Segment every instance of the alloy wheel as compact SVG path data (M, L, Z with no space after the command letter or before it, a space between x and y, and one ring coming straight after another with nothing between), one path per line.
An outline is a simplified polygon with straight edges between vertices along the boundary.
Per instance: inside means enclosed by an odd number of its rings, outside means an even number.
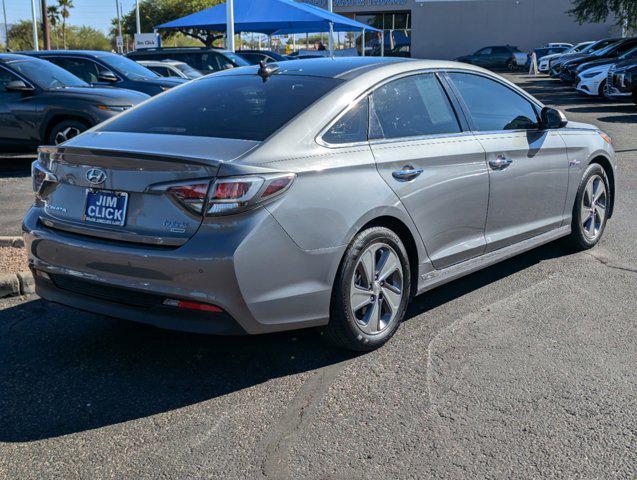
M64 142L73 138L82 132L76 127L68 127L56 133L55 140L55 145L58 145Z
M594 175L588 180L582 196L581 213L581 224L584 235L590 240L594 241L600 236L606 216L607 202L607 196L606 185L602 177L598 175Z
M371 245L360 256L351 281L350 298L350 308L358 326L364 333L371 334L381 333L396 321L403 298L403 271L400 259L394 249L387 244L378 242Z

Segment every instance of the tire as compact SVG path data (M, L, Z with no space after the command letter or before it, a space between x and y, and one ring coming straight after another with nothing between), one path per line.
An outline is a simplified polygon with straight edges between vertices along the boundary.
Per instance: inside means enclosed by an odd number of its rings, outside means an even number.
M408 255L400 238L392 231L383 227L372 227L357 234L345 253L338 270L332 292L329 323L324 329L324 336L335 346L357 351L371 351L385 344L396 332L404 318L406 309L409 302L411 281ZM387 266L395 265L395 269Z
M598 96L602 98L607 98L605 89L606 91L607 80L603 80L599 87L598 88Z
M611 203L612 194L607 176L603 168L598 163L592 163L586 170L579 185L573 209L572 224L572 231L569 237L566 237L566 243L575 250L586 250L592 248L598 243L602 236L607 222L609 210ZM593 198L593 204L591 209L591 195ZM599 194L603 189L603 196Z
M509 72L513 72L517 70L517 66L515 60L511 59L507 64L506 67Z
M632 93L632 98L633 104L634 102L637 106L637 90L634 90Z
M58 145L74 137L87 130L90 127L85 123L78 120L64 120L54 125L50 132L47 140L50 145Z

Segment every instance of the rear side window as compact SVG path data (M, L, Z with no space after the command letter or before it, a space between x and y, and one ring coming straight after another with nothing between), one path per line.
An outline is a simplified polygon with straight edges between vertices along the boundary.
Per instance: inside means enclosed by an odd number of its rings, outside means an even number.
M397 138L430 135L460 133L461 129L455 114L444 90L434 74L419 74L392 81L376 89L372 95L372 105L373 113L371 130L374 138Z
M288 75L273 75L265 82L257 75L237 75L203 77L157 97L139 107L124 114L102 127L101 131L107 131L229 138L262 141L296 116L310 105L340 84L342 80L329 78Z
M368 140L369 113L369 102L367 97L359 101L337 120L334 124L323 136L324 141L331 144L346 144L350 143L363 142Z
M529 101L511 89L493 80L478 75L461 73L448 73L449 77L460 93L478 131L494 131L528 129L538 129L537 115L535 109Z

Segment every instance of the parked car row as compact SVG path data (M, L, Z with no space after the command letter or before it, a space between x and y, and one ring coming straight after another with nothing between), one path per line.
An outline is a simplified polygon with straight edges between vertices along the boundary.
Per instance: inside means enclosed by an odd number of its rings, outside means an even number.
M586 95L612 98L632 96L637 104L637 86L632 80L637 68L637 36L627 38L608 38L592 42L578 52L569 52L559 55L555 55L548 59L542 59L541 65L546 68L540 68L541 71L548 71L552 77L574 86L577 91Z

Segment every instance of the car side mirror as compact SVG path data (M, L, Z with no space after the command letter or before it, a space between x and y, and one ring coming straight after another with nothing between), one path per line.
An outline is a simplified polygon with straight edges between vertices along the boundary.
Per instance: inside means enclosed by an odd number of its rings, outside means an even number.
M112 71L108 70L103 70L99 72L98 79L99 81L104 82L113 83L118 81L117 77Z
M33 92L34 90L33 86L27 85L23 80L16 80L10 82L5 85L5 90L9 92Z
M558 129L563 128L567 125L568 121L564 113L556 109L549 107L544 107L541 112L541 120L543 129Z

